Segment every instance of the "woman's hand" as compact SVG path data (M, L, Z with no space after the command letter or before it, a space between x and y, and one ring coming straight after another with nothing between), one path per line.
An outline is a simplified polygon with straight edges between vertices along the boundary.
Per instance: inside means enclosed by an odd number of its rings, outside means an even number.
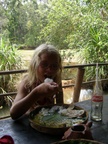
M33 94L35 94L35 93L40 96L44 96L45 98L45 96L49 97L47 96L52 96L57 93L58 89L58 84L54 82L50 82L52 83L43 83L38 86L37 87L33 89ZM40 98L42 97L38 97Z

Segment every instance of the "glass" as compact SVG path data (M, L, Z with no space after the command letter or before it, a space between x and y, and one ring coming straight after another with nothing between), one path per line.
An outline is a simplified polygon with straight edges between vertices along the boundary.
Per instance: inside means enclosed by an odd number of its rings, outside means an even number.
M47 64L49 63L45 61L41 61L39 65L40 66L44 69L46 69L50 68L52 70L58 70L59 69L59 65L55 63L53 64Z

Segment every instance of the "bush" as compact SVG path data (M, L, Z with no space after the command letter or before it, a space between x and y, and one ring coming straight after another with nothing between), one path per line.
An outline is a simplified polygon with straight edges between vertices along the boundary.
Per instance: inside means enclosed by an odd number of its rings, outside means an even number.
M21 69L21 59L18 53L17 49L18 49L15 45L11 45L10 42L5 40L1 38L0 47L0 71L6 71L10 70ZM16 89L14 87L16 79L15 75L0 75L0 93L6 93L8 90L8 92L14 90L12 89ZM6 99L0 97L0 103L1 101L0 105L2 105Z

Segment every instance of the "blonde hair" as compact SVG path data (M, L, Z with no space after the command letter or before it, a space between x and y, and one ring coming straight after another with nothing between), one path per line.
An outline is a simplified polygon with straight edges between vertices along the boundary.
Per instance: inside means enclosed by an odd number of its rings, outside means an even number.
M32 87L31 86L38 81L37 69L40 62L40 56L44 53L49 53L57 55L57 56L59 60L58 62L59 68L55 77L54 80L56 82L59 84L61 83L61 78L62 66L61 57L57 49L52 45L43 44L41 45L35 49L35 50L30 63L27 76L26 79L26 84L24 84L28 87Z

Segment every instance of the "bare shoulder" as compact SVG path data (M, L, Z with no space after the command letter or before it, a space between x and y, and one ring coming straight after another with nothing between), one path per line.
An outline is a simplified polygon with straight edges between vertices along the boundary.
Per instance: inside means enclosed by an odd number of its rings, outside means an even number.
M17 93L15 100L16 101L23 98L27 95L29 90L26 88L26 82L27 81L23 80L19 83Z
M28 94L29 90L28 86L27 85L27 80L26 79L22 79L22 80L19 85L18 88L18 92L22 92L23 93Z

